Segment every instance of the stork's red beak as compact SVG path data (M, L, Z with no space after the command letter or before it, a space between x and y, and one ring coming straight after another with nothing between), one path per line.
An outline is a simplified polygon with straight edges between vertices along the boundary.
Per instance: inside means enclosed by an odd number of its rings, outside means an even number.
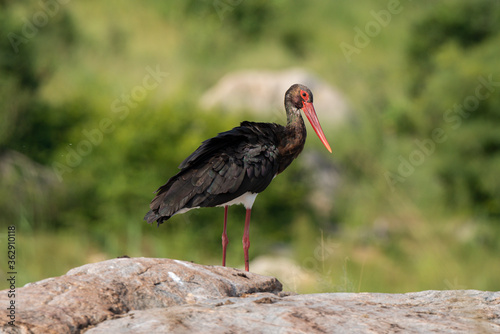
M321 141L330 153L332 153L332 151L328 142L324 134L316 114L313 104L310 102L304 102L303 105L304 105L303 110L311 125Z

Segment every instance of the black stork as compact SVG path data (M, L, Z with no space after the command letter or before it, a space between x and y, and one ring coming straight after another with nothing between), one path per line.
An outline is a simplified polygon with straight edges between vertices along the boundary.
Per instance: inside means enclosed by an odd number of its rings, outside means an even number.
M300 112L302 109L316 133L331 154L331 149L322 130L313 105L313 94L305 85L295 84L286 91L284 101L287 117L287 125L243 121L240 126L219 134L215 137L204 141L197 150L185 159L179 166L180 172L169 179L167 183L157 189L156 194L150 205L150 211L143 217L148 223L157 222L158 226L174 215L184 213L192 209L203 207L224 207L224 223L222 236L223 256L222 265L225 266L228 240L226 232L228 205L243 204L246 209L246 215L243 238L245 270L249 272L249 263L248 250L250 246L249 231L251 209L258 193L266 189L276 175L284 171L302 151L306 140L306 128Z

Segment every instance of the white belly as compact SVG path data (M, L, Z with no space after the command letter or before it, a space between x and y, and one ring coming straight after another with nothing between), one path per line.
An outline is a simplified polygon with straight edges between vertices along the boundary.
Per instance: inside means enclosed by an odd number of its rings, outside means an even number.
M228 206L238 204L242 204L244 205L246 209L251 209L258 193L254 193L248 192L226 203L217 206L219 207L223 207L227 205Z
M217 207L232 206L230 205L242 204L244 205L246 209L251 209L258 193L254 193L248 192L230 201L223 204L217 205ZM174 213L172 216L179 214L185 213L193 209L197 209L200 208L199 205L198 207L186 208L184 208Z

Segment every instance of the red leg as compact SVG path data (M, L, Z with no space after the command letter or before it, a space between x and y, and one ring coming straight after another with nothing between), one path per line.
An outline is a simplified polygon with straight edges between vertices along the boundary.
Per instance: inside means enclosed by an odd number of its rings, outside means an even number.
M246 212L245 224L243 238L242 240L244 252L245 266L245 270L249 272L249 261L248 250L250 246L249 233L250 219L251 213L251 209L247 209Z
M227 204L224 208L224 221L222 237L222 243L223 253L222 266L225 266L226 258L226 250L228 242L227 234L226 230L227 222L227 218L228 208Z

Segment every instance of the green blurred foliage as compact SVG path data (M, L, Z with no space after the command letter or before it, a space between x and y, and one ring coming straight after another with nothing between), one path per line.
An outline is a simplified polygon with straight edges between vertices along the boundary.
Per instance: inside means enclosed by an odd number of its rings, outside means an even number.
M499 169L500 149L500 133L496 128L500 118L500 70L498 66L498 47L500 40L500 2L484 0L459 6L449 2L437 8L414 27L414 37L410 43L409 65L416 74L412 81L417 90L411 87L413 107L408 113L407 122L414 131L405 133L408 125L398 131L401 136L408 136L431 139L433 130L439 127L444 130L446 138L443 143L436 143L435 154L441 157L432 170L433 180L442 187L442 197L452 210L463 210L468 213L497 220L500 219L500 181L495 175Z
M435 55L449 44L456 44L464 51L468 49L479 48L493 38L497 37L500 29L500 17L499 2L492 0L482 0L475 2L465 2L458 5L454 2L448 1L435 8L419 22L414 27L414 37L410 42L408 49L411 68L414 75L412 79L413 84L411 88L414 95L422 94L421 90L426 84L427 79L440 70L435 63Z
M322 153L335 164L343 177L330 212L316 212L309 200L313 190L310 176L300 158L258 196L252 213L251 258L284 250L317 279L299 291L369 291L402 292L411 290L465 288L499 290L497 260L500 251L500 182L496 174L500 167L500 133L496 128L500 118L500 86L496 86L465 115L453 111L454 105L471 102L482 79L500 81L497 63L500 38L499 4L495 1L402 2L401 9L348 63L338 44L342 42L354 43L355 27L362 29L374 19L372 12L387 9L388 1L328 2L286 1L148 1L70 2L0 1L0 213L1 227L13 224L18 227L19 270L22 283L60 274L77 265L122 255L178 258L208 264L219 264L223 209L199 209L174 217L159 228L141 221L155 190L177 171L178 164L205 139L238 125L242 119L255 119L254 115L223 114L202 112L196 103L203 92L227 72L242 68L273 69L304 67L335 84L346 94L356 117L344 125L324 127L335 151L333 156ZM244 213L243 207L229 208L229 265L242 265L241 239ZM138 92L149 69L158 69L167 74L141 98L126 102L123 97ZM27 22L33 23L38 12L49 19L15 47L11 35L26 36ZM312 134L305 149L324 150ZM432 135L436 128L443 129L447 139L437 143ZM401 158L409 162L412 172L401 176ZM422 145L427 142L428 155Z

